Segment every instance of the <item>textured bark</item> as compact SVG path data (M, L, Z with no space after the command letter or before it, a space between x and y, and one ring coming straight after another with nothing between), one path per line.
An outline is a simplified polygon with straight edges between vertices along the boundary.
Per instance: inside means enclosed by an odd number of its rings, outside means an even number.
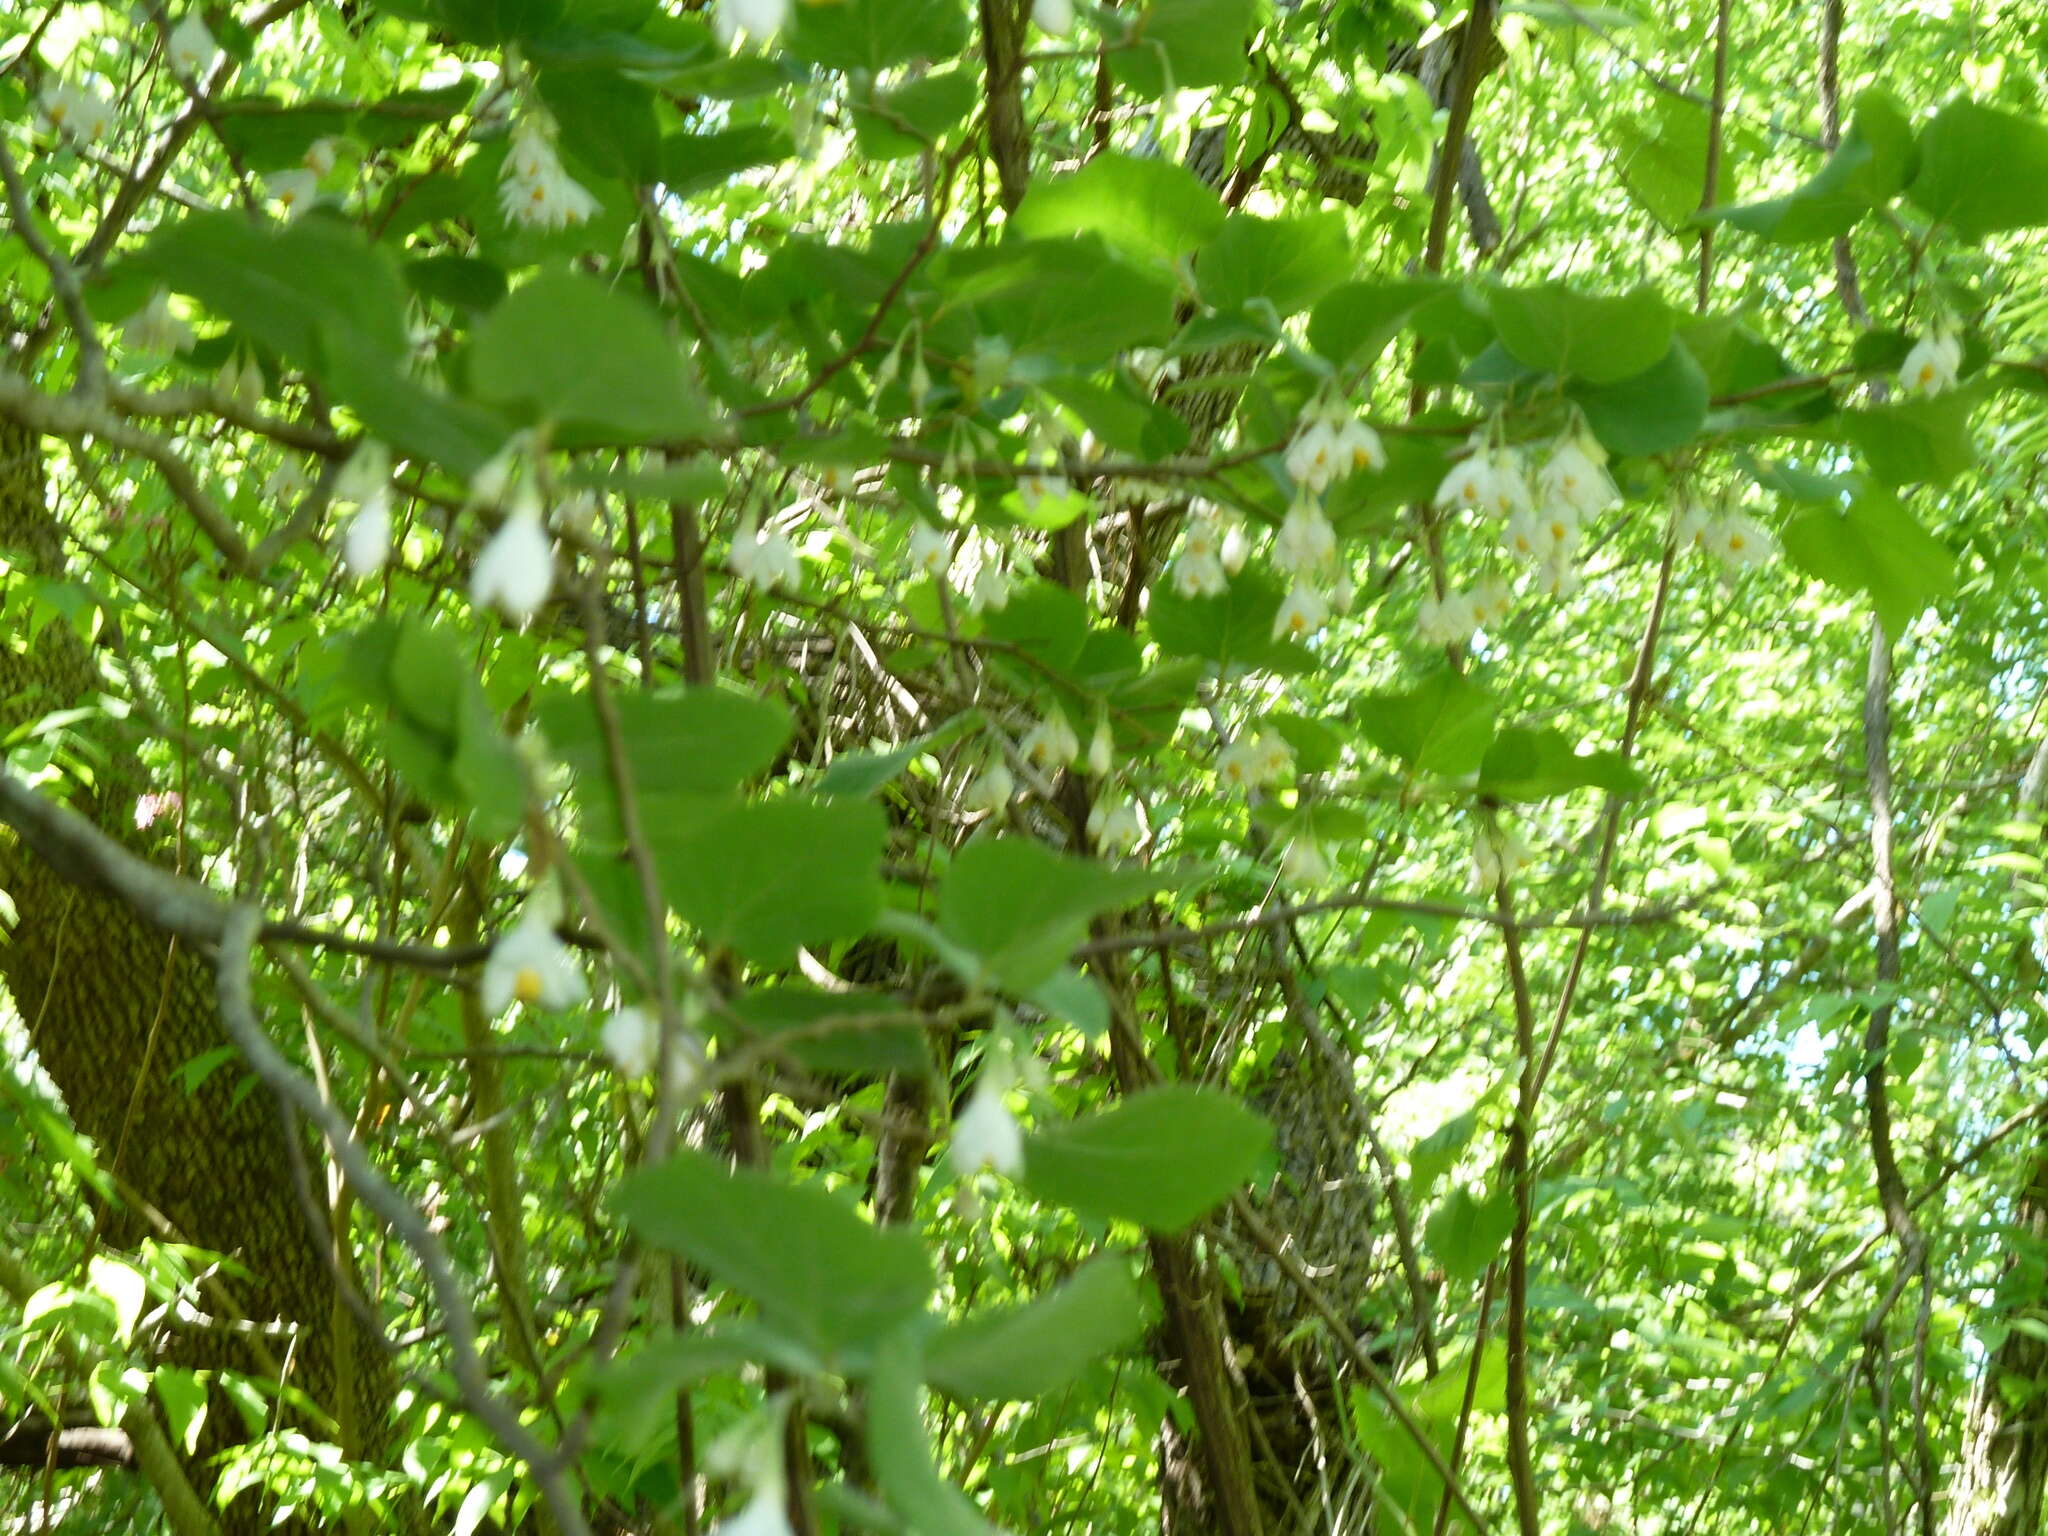
M2048 1527L2048 1367L2048 1342L2018 1327L2010 1327L1985 1368L1971 1401L1962 1460L1951 1488L1944 1528L1945 1536L2035 1536ZM2014 1214L2014 1241L2001 1284L1997 1317L2006 1322L2048 1323L2048 1133L2042 1134Z
M234 1257L250 1274L227 1281L235 1307L256 1329L201 1328L179 1335L168 1348L179 1363L273 1377L279 1361L288 1381L337 1418L345 1451L356 1456L375 1448L388 1406L390 1371L376 1342L339 1300L331 1260L315 1237L292 1182L292 1150L272 1099L260 1092L236 1095L241 1073L223 1067L190 1091L175 1079L178 1068L227 1042L217 1018L210 967L190 948L148 927L117 900L72 886L10 836L0 835L0 884L19 916L0 947L0 976L78 1127L97 1143L101 1158L169 1222L178 1239ZM101 686L91 651L66 625L52 623L32 641L0 642L0 733L81 701ZM19 569L55 574L63 569L62 535L47 507L39 445L22 429L0 422L0 552ZM109 749L90 784L71 785L71 805L142 852L148 839L133 826L135 797L150 788L135 760ZM242 1419L224 1399L215 1399L190 1474L202 1491L213 1486L207 1459L243 1437ZM222 1516L229 1532L277 1530L255 1493L244 1493ZM102 1240L126 1247L143 1234L134 1214L106 1212Z

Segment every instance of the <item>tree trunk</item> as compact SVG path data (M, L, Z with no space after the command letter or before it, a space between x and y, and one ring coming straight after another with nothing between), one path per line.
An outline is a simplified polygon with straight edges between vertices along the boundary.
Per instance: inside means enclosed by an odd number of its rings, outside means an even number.
M288 1381L334 1417L345 1454L365 1455L380 1439L389 1404L390 1368L376 1341L339 1299L332 1259L315 1236L293 1182L293 1151L269 1094L237 1092L242 1072L222 1066L189 1091L174 1076L183 1065L228 1043L216 1015L211 968L193 949L149 927L117 900L70 884L13 838L0 834L0 884L18 916L0 949L0 982L12 996L42 1064L103 1162L167 1222L177 1240L230 1256L250 1273L227 1281L234 1308L256 1328L198 1327L174 1341L166 1356L181 1364ZM0 734L86 699L102 685L90 648L66 625L55 622L24 647L0 643ZM54 576L63 570L62 533L48 509L39 444L19 427L0 421L0 550L16 568ZM67 785L71 805L142 852L150 838L134 826L136 797L151 788L134 759L109 745L91 782ZM239 1414L216 1392L189 1475L203 1492L218 1478L207 1459L248 1437ZM222 1514L228 1532L281 1530L258 1495L246 1492ZM103 1213L102 1242L130 1247L147 1231L134 1211ZM217 1293L203 1299L209 1312L220 1312Z
M2037 1334L2048 1321L2048 1131L2042 1132L2013 1216L2013 1240L1992 1315L2005 1321L2008 1331L1989 1359L1971 1400L1961 1463L1952 1490L1944 1529L1947 1536L2037 1536L2048 1524L2048 1341Z

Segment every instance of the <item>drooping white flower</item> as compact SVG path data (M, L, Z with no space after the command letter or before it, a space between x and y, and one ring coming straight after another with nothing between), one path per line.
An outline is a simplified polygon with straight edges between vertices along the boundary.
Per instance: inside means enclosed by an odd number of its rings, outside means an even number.
M1204 511L1191 514L1183 529L1180 544L1180 554L1201 559L1216 558L1220 560L1223 538L1222 527L1213 512Z
M1026 762L1041 772L1071 765L1081 755L1081 745L1077 735L1062 712L1054 708L1024 736L1019 749Z
M1489 893L1502 882L1513 879L1532 857L1529 847L1512 828L1482 826L1475 835L1473 854L1475 887Z
M1315 585L1298 579L1292 586L1277 611L1272 628L1273 639L1302 640L1319 631L1327 624L1330 611L1328 599Z
M479 606L494 606L514 622L523 622L539 610L552 589L554 576L551 542L544 523L543 509L537 495L517 497L502 524L478 557L472 570L469 589L472 602Z
M1333 528L1320 508L1314 502L1302 499L1293 504L1276 533L1273 548L1273 564L1285 573L1298 577L1308 576L1320 570L1336 556L1336 540Z
M738 1513L722 1521L714 1529L710 1536L795 1536L787 1515L784 1496L778 1487L764 1487Z
M1555 598L1568 598L1579 590L1582 580L1578 567L1570 560L1569 551L1558 551L1538 565L1534 579L1537 590L1543 594Z
M343 541L343 558L346 569L357 580L367 579L382 569L389 557L392 545L392 518L388 493L381 490L363 502L347 524Z
M1088 747L1086 763L1089 773L1098 778L1107 777L1114 765L1114 745L1112 733L1107 718L1099 720Z
M1032 11L1033 22L1041 30L1053 36L1066 36L1071 32L1074 22L1074 12L1072 0L1033 0Z
M992 556L985 560L976 573L969 594L970 608L975 611L999 611L1006 607L1012 595L1012 585L1009 575Z
M1491 511L1495 501L1494 474L1490 456L1482 449L1454 464L1438 486L1433 501L1438 511L1470 510Z
M487 1015L497 1017L515 1001L531 1008L564 1009L582 1002L587 995L587 983L569 948L556 938L548 921L530 911L494 944L484 964L479 983L480 1001Z
M1363 418L1347 417L1336 424L1336 453L1340 473L1377 472L1385 467L1387 460L1385 449L1377 432Z
M188 76L202 75L219 56L219 48L200 14L196 10L187 14L171 32L166 49L166 58L170 68L176 73Z
M1960 340L1945 331L1938 330L1920 338L1910 350L1900 370L1899 381L1902 389L1910 395L1932 396L1954 387L1958 378L1962 361L1962 346Z
M787 536L777 531L761 531L751 517L735 533L729 558L729 566L737 576L762 592L796 586L801 581L802 569L795 548Z
M67 82L53 80L44 86L38 97L39 112L43 120L51 129L81 145L94 146L105 142L112 136L115 120L113 105L88 87Z
M1560 441L1538 474L1538 489L1544 512L1563 511L1578 521L1594 516L1612 506L1619 494L1600 457L1581 437L1574 435Z
M1228 588L1228 573L1219 556L1196 557L1183 554L1174 561L1171 573L1174 589L1178 595L1188 599L1220 595Z
M1568 557L1578 546L1581 536L1577 522L1565 514L1554 511L1537 512L1532 509L1521 512L1509 518L1502 532L1502 547L1518 558L1534 562Z
M383 444L366 438L357 448L336 478L332 494L337 501L362 503L387 494L391 471L391 455ZM299 484L303 489L303 476Z
M1015 792L1015 778L999 753L967 787L961 798L962 809L968 813L995 814L1007 807Z
M298 219L314 205L318 197L318 178L312 171L303 169L288 169L267 175L264 179L265 190L288 221Z
M1509 518L1533 509L1534 501L1528 479L1525 455L1513 447L1494 450L1490 462L1489 499L1486 509L1500 518Z
M600 1040L604 1052L621 1076L635 1080L647 1077L655 1070L660 1048L660 1029L658 1020L650 1010L635 1006L626 1006L615 1009L607 1018L601 1029Z
M1127 856L1145 840L1146 832L1143 805L1134 797L1124 796L1110 801L1098 801L1091 810L1088 820L1088 832L1096 847L1102 852Z
M303 464L295 458L285 458L273 469L263 482L259 493L266 500L277 500L304 495L310 483Z
M1340 568L1329 594L1330 608L1338 614L1350 614L1355 601L1356 589L1350 570Z
M1241 519L1233 518L1226 527L1219 554L1220 561L1226 574L1234 576L1241 572L1249 558L1251 546L1249 536Z
M1418 604L1416 631L1419 639L1431 644L1465 644L1480 627L1481 617L1471 597L1452 589L1440 597L1426 593Z
M1512 610L1512 590L1502 577L1490 575L1481 579L1468 592L1467 597L1482 625L1496 624L1505 619Z
M1275 782L1288 775L1293 769L1293 751L1282 737L1269 734L1255 737L1242 735L1219 752L1215 770L1220 782L1233 789L1250 790Z
M743 34L752 41L764 44L788 25L792 0L716 0L713 16L714 31L724 46L731 47L737 37Z
M1023 1170L1023 1130L1004 1102L1010 1073L991 1066L985 1066L974 1090L954 1123L950 1152L955 1171L964 1177L987 1167L1011 1179Z
M260 367L253 356L238 354L230 357L216 375L215 386L231 400L246 409L253 409L262 402L266 383Z
M915 525L909 537L909 556L912 567L920 573L941 578L951 563L952 551L950 539L944 530L919 520Z
M302 158L302 166L317 177L324 177L331 173L336 165L340 140L330 136L318 139L309 145Z
M512 130L511 144L501 170L500 207L507 222L550 231L586 221L600 206L597 200L565 171L557 155L544 120L534 116L523 117Z
M1736 511L1729 511L1711 520L1701 531L1700 539L1705 548L1726 567L1736 568L1767 562L1776 552L1776 541L1769 531L1751 517Z
M1285 470L1297 486L1319 493L1326 488L1337 472L1339 461L1338 433L1327 419L1318 413L1305 422L1286 451L1284 458Z
M1287 740L1276 733L1265 733L1256 739L1256 765L1262 782L1274 783L1292 775L1295 763L1294 750Z
M1018 495L1027 514L1034 513L1043 501L1062 499L1071 493L1071 485L1065 477L1056 473L1042 471L1024 474L1017 482Z
M1289 841L1282 853L1280 867L1281 877L1293 886L1308 887L1326 884L1331 878L1332 868L1326 853L1318 841L1311 836L1298 835Z
M156 354L178 354L189 350L197 339L190 326L171 309L168 290L158 286L147 303L124 322L122 335L124 343L133 350Z

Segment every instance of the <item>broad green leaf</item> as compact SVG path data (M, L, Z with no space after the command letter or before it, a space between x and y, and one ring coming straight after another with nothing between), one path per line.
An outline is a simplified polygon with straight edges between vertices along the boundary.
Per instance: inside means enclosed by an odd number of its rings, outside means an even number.
M1145 1324L1145 1305L1124 1260L1109 1256L1088 1263L1049 1294L1021 1306L968 1314L927 1342L925 1376L934 1385L958 1398L982 1401L1026 1401L1059 1389L1093 1365L1134 1344Z
M1359 729L1372 744L1417 771L1459 776L1477 770L1492 740L1497 700L1482 687L1445 668L1411 691L1366 695L1357 704Z
M207 1414L208 1390L199 1372L168 1364L160 1364L152 1371L152 1383L164 1410L165 1426L173 1443L183 1447L188 1457L194 1451Z
M1035 183L1012 219L1016 234L1041 238L1093 232L1118 251L1137 258L1171 264L1214 239L1224 227L1225 214L1217 194L1182 167L1164 159L1107 153L1096 156L1077 172Z
M478 329L468 359L472 392L487 403L524 409L532 419L579 432L585 440L639 441L699 434L709 425L691 369L657 316L641 302L580 274L559 273L537 277L512 294Z
M1109 1004L1100 987L1094 980L1070 968L1063 968L1025 995L1025 1000L1051 1017L1065 1020L1093 1039L1100 1039L1108 1032L1111 1020Z
M146 1278L131 1265L105 1255L95 1255L89 1260L87 1270L87 1289L106 1300L112 1308L115 1319L117 1336L124 1345L130 1342L148 1294Z
M548 69L540 72L536 81L541 98L557 124L561 149L601 175L634 183L650 183L662 173L663 144L653 91L615 71Z
M1093 1217L1129 1221L1157 1231L1177 1232L1229 1197L1252 1175L1271 1145L1271 1125L1235 1099L1216 1090L1174 1084L1137 1093L1104 1113L1043 1127L1027 1138L1025 1184L1037 1197Z
M1646 372L1667 354L1673 338L1674 316L1653 289L1643 287L1615 296L1588 294L1555 282L1523 289L1493 288L1488 303L1502 343L1512 355L1527 365L1594 384L1615 384Z
M1928 398L1905 399L1859 411L1844 411L1839 418L1843 434L1860 449L1874 476L1890 485L1920 483L1941 487L1976 464L1977 454L1971 431L1971 418L1978 402L1978 387L1953 390Z
M814 947L863 935L881 910L880 865L888 830L881 810L870 802L846 800L816 801L793 798L750 804L724 800L664 805L664 822L648 832L663 894L678 916L695 926L706 944L726 946L763 965L788 965L799 946Z
M1859 99L1856 117L1830 160L1811 180L1785 196L1753 204L1713 210L1708 216L1780 243L1828 240L1847 232L1858 220L1896 195L1913 172L1914 144L1910 122L1894 100L1880 91L1868 91Z
M984 333L1001 337L1020 358L1026 354L1060 364L1087 368L1105 362L1127 347L1160 343L1172 332L1175 289L1171 280L1117 259L1096 235L1039 240L1012 240L997 248L984 276L1001 282L974 304Z
M867 1446L878 1489L916 1536L1002 1536L980 1516L971 1500L942 1476L935 1466L924 1411L923 1364L916 1336L905 1328L881 1344L867 1386Z
M658 179L676 196L687 196L699 191L723 186L741 171L786 160L794 154L795 144L786 132L765 124L751 124L707 133L673 133L663 138L659 148Z
M1416 1194L1424 1194L1457 1162L1477 1130L1477 1105L1448 1119L1427 1136L1418 1141L1408 1155L1411 1187Z
M1438 279L1424 278L1369 282L1346 282L1327 293L1315 304L1308 325L1309 342L1322 357L1341 369L1359 369L1372 367L1418 306L1436 297L1445 285Z
M1919 525L1895 495L1875 486L1856 495L1845 512L1819 511L1797 518L1784 530L1783 543L1788 557L1801 569L1844 591L1868 595L1888 633L1897 638L1924 608L1954 593L1956 581L1955 559L1948 549Z
M1149 0L1131 20L1124 47L1109 56L1112 73L1123 85L1142 97L1155 98L1175 90L1234 85L1245 77L1248 53L1247 44L1257 13L1256 0Z
M792 8L796 24L787 37L792 56L832 69L876 73L919 59L948 59L964 50L969 40L966 0L836 0L829 4L801 4Z
M905 1018L905 1005L896 998L874 992L827 992L808 986L786 984L751 988L730 1003L733 1018L750 1039L776 1043L793 1058L813 1071L850 1073L925 1072L930 1066L923 1026L916 1017Z
M1095 862L1062 855L1029 838L985 836L971 840L956 858L941 884L938 901L938 930L951 943L976 957L988 981L1018 995L1030 992L1060 972L1071 952L1087 937L1089 920L1099 913L1127 903L1157 887L1160 879L1144 871L1116 871Z
M636 794L720 795L737 789L763 773L776 759L794 728L787 708L774 701L714 687L683 687L651 693L613 688L611 701ZM588 802L611 804L613 772L591 694L554 691L544 695L535 710L552 751L579 775L581 793Z
M1641 374L1603 386L1574 380L1567 389L1600 443L1615 455L1645 455L1668 452L1689 443L1705 423L1709 405L1709 391L1706 376L1683 342L1674 339L1662 359Z
M1262 668L1284 672L1302 671L1314 665L1313 655L1298 644L1272 638L1272 627L1285 595L1277 583L1259 571L1247 569L1231 580L1225 591L1214 596L1184 597L1163 583L1155 586L1149 596L1146 619L1154 640L1169 655L1198 657L1222 667Z
M848 1202L815 1186L794 1184L768 1171L729 1168L706 1153L685 1149L658 1166L631 1173L620 1184L613 1201L630 1228L651 1246L686 1257L758 1305L763 1319L822 1357L867 1351L923 1313L933 1285L929 1261L919 1235L905 1227L878 1228L857 1214Z
M1463 1284L1476 1279L1494 1259L1513 1228L1516 1214L1511 1193L1505 1187L1480 1200L1462 1185L1449 1190L1425 1224L1424 1241L1450 1278Z
M1345 217L1335 212L1269 220L1236 214L1226 221L1220 234L1201 251L1196 264L1196 277L1204 300L1219 311L1237 311L1255 303L1269 305L1281 318L1306 309L1342 282L1355 267Z
M1960 99L1948 105L1920 132L1920 166L1906 193L1911 202L1968 241L2009 229L2048 225L2048 128L2036 121Z
M961 65L935 71L854 106L856 138L863 154L880 159L920 153L936 144L943 135L971 112L980 96L979 74Z
M1685 228L1699 208L1705 185L1705 169L1711 129L1707 109L1701 103L1668 94L1657 95L1648 115L1630 115L1617 120L1608 135L1616 153L1616 163L1623 186L1667 231L1676 232ZM1723 199L1735 196L1734 169L1724 157L1718 188Z
M1049 581L1035 581L1018 588L1004 607L984 614L985 635L1024 652L1044 667L1058 673L1070 673L1087 645L1090 617L1087 605L1071 590ZM1017 666L1015 674L1021 685L1031 686L1043 680L1027 667Z
M1508 727L1499 732L1481 763L1478 792L1504 800L1534 801L1592 786L1623 796L1641 791L1643 780L1616 751L1576 752L1563 732L1550 728Z

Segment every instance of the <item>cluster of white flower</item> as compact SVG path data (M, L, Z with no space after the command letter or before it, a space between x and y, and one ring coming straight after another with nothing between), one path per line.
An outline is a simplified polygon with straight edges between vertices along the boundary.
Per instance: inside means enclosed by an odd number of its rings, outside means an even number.
M1672 537L1679 547L1698 549L1713 556L1723 567L1732 570L1763 563L1777 554L1777 544L1773 535L1758 520L1730 504L1712 512L1694 501L1686 501L1674 515Z
M942 580L952 562L953 554L951 539L945 529L920 520L915 523L908 541L909 560L914 571Z
M1134 795L1126 794L1100 800L1091 808L1087 823L1088 834L1100 852L1127 857L1144 843L1149 834L1149 816L1144 802Z
M637 1081L651 1076L657 1068L661 1044L660 1019L651 1010L636 1006L620 1006L610 1013L600 1031L600 1045L620 1076ZM698 1078L705 1069L707 1058L702 1041L690 1029L679 1029L670 1044L669 1081L679 1093Z
M1216 767L1217 778L1230 788L1249 791L1277 783L1291 775L1294 769L1294 751L1285 739L1276 734L1267 733L1256 736L1241 736L1219 751Z
M552 125L539 115L522 116L512 130L510 147L501 171L500 206L508 222L548 231L558 230L586 221L600 206L596 198L566 173L552 144Z
M1473 511L1502 519L1501 545L1507 553L1535 568L1535 586L1547 595L1562 596L1576 590L1579 578L1575 560L1588 522L1620 498L1606 467L1607 452L1578 421L1552 443L1545 459L1532 478L1525 453L1515 447L1481 444L1449 471L1439 486L1433 502L1440 511ZM1423 638L1440 643L1462 642L1481 626L1505 618L1511 604L1505 583L1490 577L1467 592L1424 599L1417 627Z
M1273 638L1302 640L1324 628L1333 612L1348 612L1354 595L1350 576L1339 559L1335 531L1317 499L1338 477L1385 468L1386 454L1376 431L1332 397L1324 397L1306 410L1285 456L1285 469L1296 486L1295 499L1274 537L1271 557L1276 568L1291 578L1290 587L1274 618Z
M1041 772L1049 772L1070 766L1082 756L1082 748L1078 736L1062 712L1055 707L1026 733L1019 747L1020 755L1029 766Z
M792 0L718 0L712 18L714 31L723 46L730 48L741 34L758 43L765 43L784 29L790 20Z
M1475 836L1473 851L1474 885L1477 890L1490 893L1503 882L1512 880L1532 857L1529 845L1512 829L1489 824L1480 827Z
M963 810L974 814L997 815L1007 808L1016 791L1015 778L998 750L990 759L980 774L969 784L962 797L961 803Z
M104 143L111 137L115 123L113 105L88 87L65 81L52 80L44 85L38 96L38 114L47 127L81 145L92 146Z
M518 434L472 477L468 506L493 506L503 511L503 519L472 567L469 589L472 602L480 606L494 606L515 623L523 623L539 610L553 589L554 571L552 544L545 522L545 508L529 443L524 434Z
M1961 341L1944 327L1920 338L1910 350L1900 370L1899 381L1903 390L1910 395L1932 396L1953 388L1958 381L1963 355Z
M1241 521L1223 518L1211 505L1197 501L1190 503L1188 515L1170 572L1175 591L1187 598L1219 595L1226 589L1229 579L1243 568L1250 550Z
M133 351L164 355L181 354L195 345L196 337L190 325L171 309L168 291L158 286L145 305L124 322L122 332L123 343Z
M349 574L360 581L376 574L388 560L392 543L391 460L388 449L374 441L364 441L342 470L333 487L333 500L340 505L353 504L357 509L343 531L342 560ZM266 493L293 464L287 460L266 484Z
M173 72L183 76L196 77L204 74L219 56L220 50L200 14L195 11L188 14L170 33L166 50L166 59Z
M793 543L786 534L774 529L761 530L753 514L749 514L734 534L728 564L738 577L763 593L798 585L802 577L802 567Z
M1335 399L1326 399L1310 407L1302 419L1284 458L1288 475L1297 485L1319 494L1335 479L1356 472L1381 470L1387 459L1379 436L1368 423L1352 415Z

